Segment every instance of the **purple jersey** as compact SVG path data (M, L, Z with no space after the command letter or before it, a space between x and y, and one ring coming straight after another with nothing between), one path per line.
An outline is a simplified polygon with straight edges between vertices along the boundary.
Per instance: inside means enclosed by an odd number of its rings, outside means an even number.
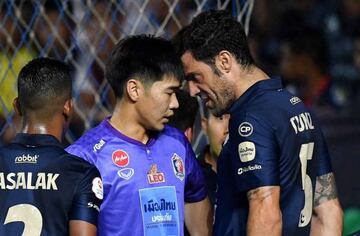
M75 154L94 164L99 170L103 179L104 189L104 199L99 216L98 229L98 235L183 235L184 209L184 202L195 202L203 200L206 196L204 178L195 158L192 148L183 133L166 125L164 130L151 138L146 145L122 134L110 125L109 120L107 119L88 132L66 150L71 153Z

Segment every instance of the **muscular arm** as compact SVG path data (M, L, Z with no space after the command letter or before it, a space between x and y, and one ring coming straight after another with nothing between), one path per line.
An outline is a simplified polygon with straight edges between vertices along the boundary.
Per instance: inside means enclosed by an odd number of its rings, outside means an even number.
M247 235L252 236L262 235L271 236L280 236L282 231L282 220L280 208L279 204L280 196L280 186L265 186L267 187L262 187L251 190L247 194L249 202L249 213L247 225Z
M190 203L186 203L185 206L185 223L190 234L190 235L195 236L202 236L211 235L212 231L213 216L212 211L210 206L210 202L208 198L205 198L205 199L199 202Z
M69 224L70 230L70 236L96 236L96 226L87 222L79 220L71 220Z
M311 225L311 235L315 236L320 236L324 235L331 236L341 235L342 231L343 221L342 223L343 214L337 195L335 180L333 173L330 173L317 177L315 188L314 204L314 208L312 220Z

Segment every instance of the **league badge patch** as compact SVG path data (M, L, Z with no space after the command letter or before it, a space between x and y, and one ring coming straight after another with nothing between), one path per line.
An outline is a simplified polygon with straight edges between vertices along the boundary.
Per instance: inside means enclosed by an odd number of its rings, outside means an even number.
M181 180L182 181L184 179L185 175L185 169L184 164L182 158L175 153L174 153L172 157L172 163L175 176Z
M148 178L148 182L151 184L153 184L165 182L165 178L164 173L160 172L158 172L156 164L153 164L148 172L147 176Z
M112 153L112 159L114 164L119 167L124 167L128 165L129 163L129 157L127 153L123 150L117 150Z
M96 197L101 200L103 199L103 186L101 178L97 177L95 177L92 182L92 190Z

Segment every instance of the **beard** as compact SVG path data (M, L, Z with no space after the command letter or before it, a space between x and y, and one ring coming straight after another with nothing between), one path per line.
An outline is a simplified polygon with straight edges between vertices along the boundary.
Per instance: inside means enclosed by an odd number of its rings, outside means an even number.
M214 106L210 108L209 108L211 112L214 116L219 117L226 113L227 113L228 110L232 105L236 99L235 96L235 92L232 86L222 78L220 77L218 82L216 86L217 86L217 91L215 100L213 100Z

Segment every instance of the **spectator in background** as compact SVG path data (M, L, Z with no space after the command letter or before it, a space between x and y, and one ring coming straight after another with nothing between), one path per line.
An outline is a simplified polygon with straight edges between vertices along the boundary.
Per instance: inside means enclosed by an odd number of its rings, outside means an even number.
M170 116L169 122L168 124L179 129L184 132L185 135L190 143L193 141L193 133L194 125L199 106L197 99L193 97L191 97L187 91L180 89L175 92L176 94L177 99L179 103L179 108L175 110L174 114L171 118Z
M321 112L319 109L330 108L330 109L335 107L336 103L330 89L332 89L331 84L332 82L328 72L329 63L328 62L328 50L327 43L321 31L309 28L305 28L302 32L292 34L283 39L281 49L281 57L280 72L284 79L284 83L288 90L302 99L305 105Z
M208 190L208 195L213 207L215 204L216 183L217 163L223 145L229 134L228 129L230 114L224 114L219 117L214 116L205 106L203 112L201 119L201 123L202 129L207 137L208 143L204 148L202 152L198 155L198 159L203 169L207 184Z
M74 59L75 53L76 48L72 46L73 38L73 32L75 24L70 16L72 15L73 9L72 3L69 0L64 2L55 0L47 0L44 4L40 2L36 3L36 7L43 10L43 14L38 16L34 25L34 29L36 38L34 45L34 47L37 51L39 55L44 55L56 58L63 60L68 60L72 59L70 62Z
M0 88L0 144L10 142L13 138L18 130L19 118L14 112L12 104L14 99L17 95L16 83L18 74L21 68L35 56L31 48L24 46L21 38L27 38L21 33L24 33L24 27L23 23L25 22L25 24L29 21L28 17L31 10L31 4L27 3L21 5L5 3L1 4L0 11L0 20L2 27L0 27ZM19 17L14 13L17 9L20 13Z

